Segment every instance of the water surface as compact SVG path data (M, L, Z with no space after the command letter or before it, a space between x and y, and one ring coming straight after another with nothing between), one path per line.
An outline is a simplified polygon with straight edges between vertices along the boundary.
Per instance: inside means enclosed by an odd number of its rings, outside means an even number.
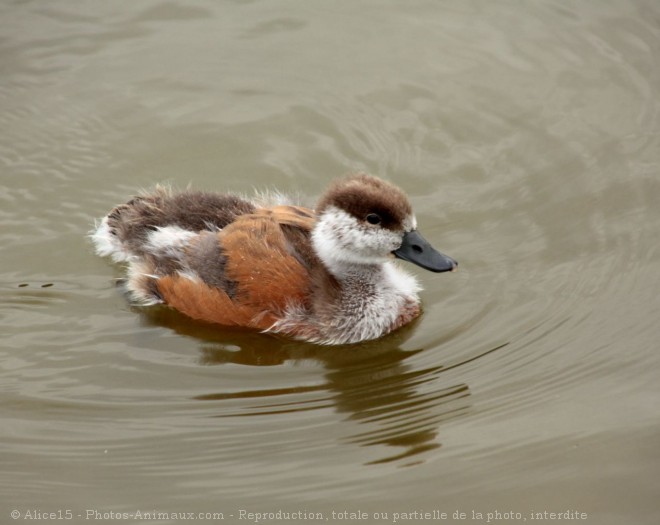
M395 2L71 2L5 2L0 8L0 263L1 511L5 522L11 511L71 512L73 523L112 512L130 515L117 521L137 524L136 511L222 513L225 522L248 523L239 512L320 512L332 523L356 521L331 513L366 511L370 523L392 523L395 513L432 512L466 512L466 523L486 523L487 513L509 513L500 523L531 520L533 512L584 512L592 524L656 524L660 518L659 401L660 233L660 9L655 2ZM423 234L439 248L460 261L459 273L435 275L409 266L424 285L425 315L412 326L375 342L348 348L324 348L270 336L209 328L164 309L131 308L114 283L122 271L94 255L85 235L96 219L140 189L159 183L243 192L268 186L314 199L332 178L358 169L377 174L401 186L411 197ZM175 523L180 520L162 515L154 523Z

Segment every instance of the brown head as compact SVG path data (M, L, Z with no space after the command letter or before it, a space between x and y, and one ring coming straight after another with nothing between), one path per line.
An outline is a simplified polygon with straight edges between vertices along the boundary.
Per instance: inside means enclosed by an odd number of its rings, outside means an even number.
M452 270L457 266L456 262L436 251L416 230L417 226L410 202L404 193L397 187L372 175L356 174L334 181L319 201L316 209L319 219L313 233L313 243L320 258L334 273L341 272L340 267L364 264L379 264L394 256L411 262L429 270L438 272Z

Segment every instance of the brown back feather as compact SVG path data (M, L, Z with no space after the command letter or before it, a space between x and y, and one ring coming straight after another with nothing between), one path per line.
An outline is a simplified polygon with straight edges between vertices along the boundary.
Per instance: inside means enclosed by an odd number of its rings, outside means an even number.
M158 290L166 303L194 318L226 325L248 326L263 329L273 324L290 304L308 305L311 287L310 268L314 257L308 237L315 220L312 212L303 208L283 206L268 210L260 209L253 213L240 216L220 232L204 234L192 244L187 252L186 263L204 280L196 282L174 274L158 280Z

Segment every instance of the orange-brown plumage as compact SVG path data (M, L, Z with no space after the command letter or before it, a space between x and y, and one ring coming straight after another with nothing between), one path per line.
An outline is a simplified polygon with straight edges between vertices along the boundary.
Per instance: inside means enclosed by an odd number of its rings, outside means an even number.
M275 312L283 312L291 303L303 303L310 289L309 272L292 254L282 230L282 225L291 226L309 232L314 223L314 214L309 210L285 206L270 209L257 209L254 213L240 216L223 230L214 234L226 257L224 272L227 279L238 284L232 298L225 291L209 286L202 281L175 275L168 275L158 280L157 287L164 301L168 304L193 318L225 325L266 329L276 321ZM294 209L303 211L304 216L294 213Z
M394 265L392 259L396 256L436 272L455 269L456 263L433 249L416 231L416 222L409 202L401 190L382 180L366 175L357 175L334 182L320 200L316 211L298 206L266 206L232 195L189 191L176 193L160 188L117 207L103 219L93 236L98 253L128 264L128 289L134 298L144 304L164 303L195 319L227 326L238 326L283 333L301 339L329 344L350 343L378 337L411 321L421 313L416 281Z

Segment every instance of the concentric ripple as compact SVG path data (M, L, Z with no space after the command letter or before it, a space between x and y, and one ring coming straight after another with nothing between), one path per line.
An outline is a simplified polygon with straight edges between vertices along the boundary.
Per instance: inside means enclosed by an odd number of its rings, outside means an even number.
M0 8L0 127L0 372L3 470L0 497L20 509L155 509L234 512L237 508L384 511L420 509L583 509L594 523L657 523L657 426L660 262L660 130L658 6L643 0L598 5L543 1L522 6L478 0L470 3L369 3L273 5L261 2L143 3L4 3ZM460 261L458 273L435 275L407 266L423 286L424 315L415 323L381 340L347 347L318 347L271 336L202 325L164 308L140 309L129 304L117 284L125 272L94 256L85 235L112 206L157 183L249 193L266 187L301 195L311 204L331 178L359 169L393 180L411 196L421 232L439 249Z

